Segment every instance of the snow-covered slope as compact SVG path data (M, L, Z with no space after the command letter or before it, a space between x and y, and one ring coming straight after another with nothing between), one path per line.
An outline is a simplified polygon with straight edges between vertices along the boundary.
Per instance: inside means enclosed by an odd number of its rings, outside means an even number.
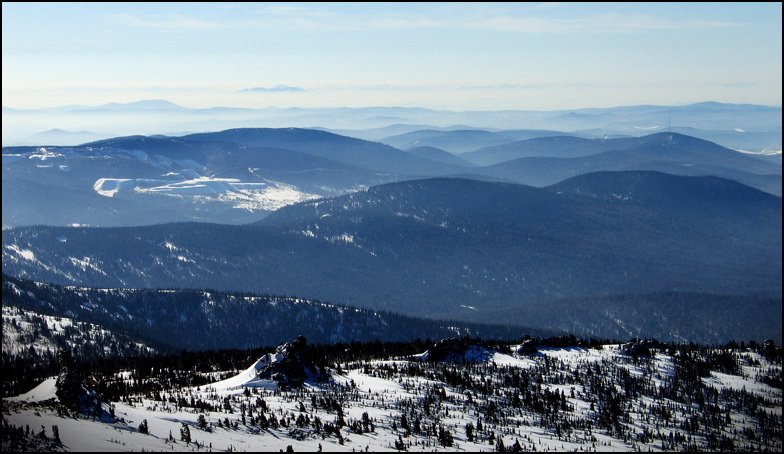
M537 355L495 354L471 365L435 362L387 357L342 364L340 371L333 369L331 380L290 391L277 390L274 383L256 379L259 371L279 359L273 354L265 356L234 377L205 386L163 389L160 397L142 393L113 404L118 421L111 423L60 417L52 406L30 404L51 395L51 379L27 394L2 402L8 410L5 420L13 426L43 426L51 437L50 427L57 425L64 450L146 450L189 451L195 449L269 451L285 450L289 445L296 451L394 451L396 446L412 451L491 451L518 444L521 449L543 451L720 450L781 450L782 390L766 383L764 377L781 375L781 364L750 350L680 350L674 355L655 349L650 357L630 358L618 344L598 347L542 348ZM688 377L689 363L683 355L702 361L721 354L731 354L738 369L720 373L714 366L705 377ZM150 434L140 434L137 427L146 419ZM192 442L186 443L179 435L185 426Z
M2 308L3 338L2 343L3 353L12 356L30 357L32 350L37 355L55 355L59 348L88 351L100 356L146 353L151 353L155 351L143 343L130 340L126 335L119 335L92 323L76 321L67 317L50 316L4 304Z
M46 379L30 391L10 398L9 400L16 402L40 402L52 399L57 399L56 392L56 377L52 377Z

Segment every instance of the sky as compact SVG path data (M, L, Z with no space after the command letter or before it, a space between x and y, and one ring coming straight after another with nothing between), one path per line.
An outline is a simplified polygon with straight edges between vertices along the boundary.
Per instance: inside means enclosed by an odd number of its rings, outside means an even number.
M189 107L233 106L260 107L414 106L446 110L561 109L647 104L680 105L704 101L782 105L782 3L652 4L493 3L469 4L296 4L256 3L30 4L2 2L2 105L25 108L129 102L144 99L164 99Z

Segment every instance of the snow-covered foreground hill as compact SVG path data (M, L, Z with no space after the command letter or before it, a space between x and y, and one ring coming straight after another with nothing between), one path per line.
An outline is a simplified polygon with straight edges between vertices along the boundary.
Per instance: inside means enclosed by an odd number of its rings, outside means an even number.
M124 395L110 406L116 420L105 414L100 418L59 416L53 379L46 380L30 393L3 400L3 432L28 425L34 436L43 430L50 439L57 425L61 444L51 445L65 450L104 451L159 450L174 451L212 450L277 451L292 447L294 451L395 451L490 451L502 448L543 451L716 450L782 450L782 418L781 361L748 349L654 349L634 358L623 346L544 348L530 356L520 355L518 344L506 350L473 345L459 354L449 353L448 362L434 360L434 350L410 357L336 363L327 382L307 381L302 387L283 391L275 381L258 377L284 357L278 353L265 355L246 370L220 381L226 374L212 373L217 381L202 387L166 387L164 382L145 381L127 370L114 377L141 391ZM145 420L150 434L141 434L138 428ZM4 435L4 450L12 443Z

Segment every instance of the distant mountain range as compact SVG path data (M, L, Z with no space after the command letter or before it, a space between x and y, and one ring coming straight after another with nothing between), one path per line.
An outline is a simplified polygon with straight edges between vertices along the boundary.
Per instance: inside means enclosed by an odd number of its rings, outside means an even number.
M424 146L439 148L454 153L462 153L493 145L500 145L515 141L514 137L505 135L501 132L492 132L481 130L467 130L443 131L428 129L423 129L385 138L381 142L405 150ZM553 133L543 132L545 136Z
M449 176L546 186L583 173L605 170L653 170L691 176L714 175L732 179L776 195L781 195L781 163L746 153L739 153L709 142L673 133L660 133L637 138L591 139L567 136L543 137L523 140L458 155L433 147L419 147L404 151L383 144L310 129L286 128L282 129L256 128L186 135L182 137L152 136L133 136L108 139L71 147L3 147L3 227L39 224L115 226L191 221L239 224L256 221L271 211L297 202L362 190L374 185L422 177ZM510 131L517 137L527 136L531 131Z
M280 209L255 225L173 224L132 228L73 228L27 227L3 231L3 272L46 282L104 287L194 287L295 295L425 317L491 322L499 319L515 325L561 329L565 320L585 312L558 302L569 300L594 301L596 319L574 324L581 330L596 335L616 334L618 327L645 316L637 312L608 312L602 303L613 295L639 295L629 301L647 300L649 304L675 304L681 313L694 301L709 301L713 293L718 300L739 309L754 307L754 316L774 318L781 305L781 198L716 177L683 177L654 172L602 172L577 177L547 188L444 178L387 184L336 198L309 201ZM682 336L711 341L728 340L733 322L717 316L726 312L701 302L688 310L689 320L702 319L704 329L685 330L676 318L663 333L662 313L653 314L638 334L663 338Z
M462 170L460 166L451 166L425 159L379 143L352 138L318 130L290 128L276 129L255 128L253 129L236 129L213 133L204 133L185 136L181 139L193 142L210 142L231 143L251 147L263 146L285 149L308 154L379 172L414 175L445 175Z
M476 165L454 154L435 147L427 146L417 147L408 149L407 153L430 160L464 168L474 167Z
M461 156L478 164L493 164L481 169L478 173L520 183L538 186L546 186L574 176L596 171L653 170L679 175L699 176L712 175L728 178L776 195L781 195L781 167L753 156L736 152L707 141L673 133L659 133L637 138L607 139L584 139L573 137L538 138L479 150Z
M409 129L409 124L373 131L373 135L393 133L386 144L310 128L243 128L173 137L164 135L115 137L74 146L3 147L3 271L9 275L59 284L106 288L202 288L304 297L361 307L374 311L474 323L504 323L603 337L637 337L714 342L758 336L780 337L781 297L781 155L735 151L705 140L673 132L596 136L602 131L585 129L577 135L539 129L478 130L470 127ZM757 119L776 114L776 109L706 104L681 109L677 112L727 119L742 114ZM133 122L133 112L199 115L187 109L160 101L102 107L98 110L120 112ZM643 107L561 113L575 118L613 118L674 111ZM426 109L361 109L361 113L385 118L398 114L427 119ZM277 115L310 116L313 110L281 109ZM335 109L333 115L359 115L360 109ZM211 109L211 115L228 115L229 110ZM70 114L97 116L71 108Z
M66 136L59 142L37 142L34 137L41 132L57 128L68 131L101 131L99 136L106 137L140 134L155 135L175 131L193 131L198 132L250 127L273 127L328 128L340 134L370 140L382 141L401 149L430 145L451 152L473 151L480 148L532 138L566 134L589 138L636 136L657 132L679 132L719 143L724 146L751 151L781 150L781 107L708 102L682 106L631 106L607 108L548 111L507 110L501 111L451 111L396 107L340 108L262 108L258 109L230 107L188 108L163 100L143 100L129 103L111 103L98 106L67 106L45 109L19 109L3 106L3 146L20 145L72 145L76 143Z
M481 148L471 152L465 153L461 157L477 164L485 166L528 157L568 158L588 156L598 154L606 151L631 148L642 143L639 139L593 139L564 135L548 137L540 137L511 142L500 145Z
M687 164L703 164L762 174L766 172L771 173L782 170L757 159L748 159L752 156L736 152L708 141L680 134L661 132L639 137L608 139L590 139L568 136L545 137L530 139L494 147L485 148L460 156L479 165L491 165L523 158L537 157L550 158L573 158L600 155L607 152L632 151L648 160L675 161Z
M282 206L311 198L339 194L402 178L397 174L372 170L290 149L238 145L232 142L208 142L203 135L190 141L182 138L133 136L88 143L77 147L12 147L3 149L3 226L39 224L62 225L140 225L177 221L192 221L238 223L256 221L266 213ZM390 164L415 170L420 163L434 171L439 164L390 148ZM384 145L341 137L343 143L360 143L353 148L355 154L372 153ZM328 136L332 134L308 130L296 135L318 134Z

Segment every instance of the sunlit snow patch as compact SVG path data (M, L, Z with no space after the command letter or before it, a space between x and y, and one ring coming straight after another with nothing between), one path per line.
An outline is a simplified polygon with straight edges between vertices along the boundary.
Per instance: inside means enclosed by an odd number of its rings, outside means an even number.
M244 371L232 377L206 386L219 390L228 390L244 388L244 387L277 388L277 383L271 380L257 378L258 375L265 367L282 359L282 355L275 353L269 353L263 356L252 365Z
M9 398L10 400L15 401L38 402L54 398L56 398L56 378L52 377L45 380L40 384L28 392L20 395Z
M135 181L130 179L106 178L100 178L94 183L93 188L99 195L112 198L119 192L122 190L134 189L135 185Z
M234 208L245 209L250 211L257 210L262 210L273 211L288 205L319 198L319 196L298 191L295 186L279 183L272 183L261 189L252 188L253 183L241 183L236 185L233 191L222 194L219 198L220 200L232 202Z
M162 195L176 197L191 197L194 202L224 202L230 204L233 208L251 211L260 210L273 211L288 205L319 198L319 196L299 191L295 186L272 181L260 182L244 182L235 178L199 177L181 181L172 181L139 179L101 178L96 181L93 187L98 194L108 197L114 197L119 193L133 191L133 194L150 195Z
M62 157L63 155L59 153L49 151L44 147L39 147L34 154L29 155L27 159L38 159L42 161L53 158Z
M17 245L12 244L5 246L7 249L15 253L19 256L26 260L31 261L36 261L35 255L33 251L19 248Z

